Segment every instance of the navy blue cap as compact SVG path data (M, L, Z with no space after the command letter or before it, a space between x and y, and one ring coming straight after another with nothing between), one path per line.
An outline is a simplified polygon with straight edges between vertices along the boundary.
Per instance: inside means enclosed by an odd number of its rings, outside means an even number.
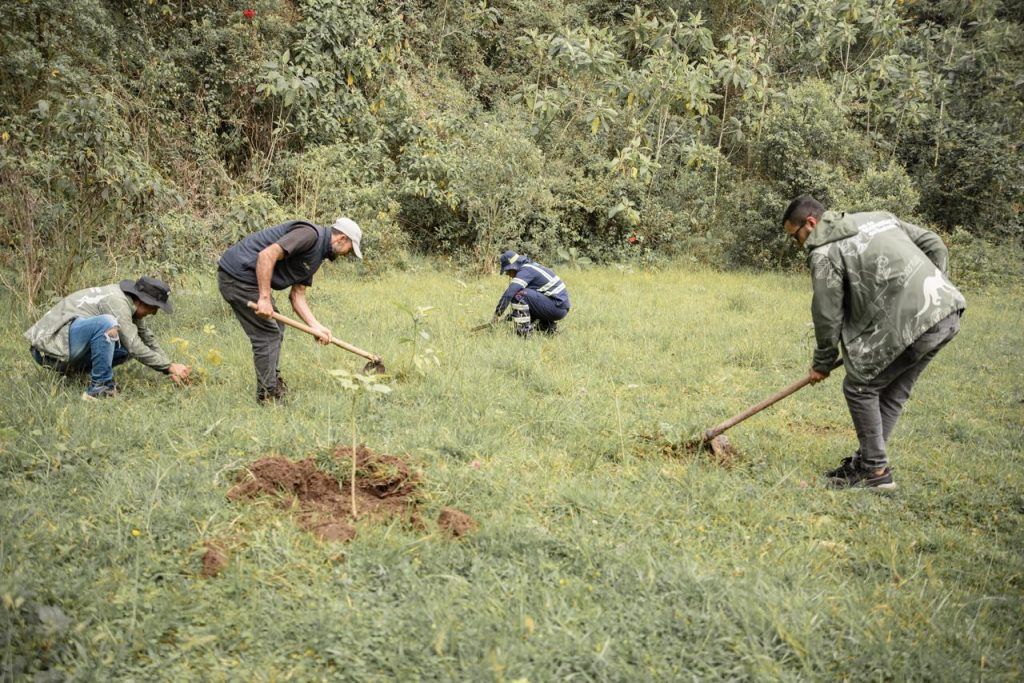
M501 272L504 273L510 270L519 270L522 264L529 262L528 258L511 250L506 250L500 257Z

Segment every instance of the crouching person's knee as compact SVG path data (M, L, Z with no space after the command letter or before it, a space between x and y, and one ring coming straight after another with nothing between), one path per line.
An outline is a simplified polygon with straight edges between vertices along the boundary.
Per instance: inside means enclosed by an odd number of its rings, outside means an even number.
M119 329L117 320L113 315L106 314L97 316L100 320L101 328L108 339L115 342L119 340Z

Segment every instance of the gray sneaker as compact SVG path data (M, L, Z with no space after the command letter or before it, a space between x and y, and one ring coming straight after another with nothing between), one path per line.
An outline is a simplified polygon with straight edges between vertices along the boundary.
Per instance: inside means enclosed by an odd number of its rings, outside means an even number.
M116 397L119 393L118 389L114 386L101 386L97 387L90 387L87 391L82 393L81 399L85 401L97 401L103 399Z

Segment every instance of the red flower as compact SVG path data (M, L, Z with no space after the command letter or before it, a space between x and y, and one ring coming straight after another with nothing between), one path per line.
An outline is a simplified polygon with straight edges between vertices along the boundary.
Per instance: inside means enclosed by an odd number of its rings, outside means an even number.
M246 8L242 13L245 18L250 21L254 18L256 13L255 9L251 8Z
M635 244L639 242L639 238L635 235L631 235L627 238L627 242L631 244Z

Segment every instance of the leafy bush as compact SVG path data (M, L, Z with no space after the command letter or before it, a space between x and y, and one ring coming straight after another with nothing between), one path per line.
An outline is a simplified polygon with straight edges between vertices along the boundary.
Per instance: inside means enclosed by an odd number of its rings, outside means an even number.
M730 228L723 248L729 265L736 266L752 266L760 268L790 267L802 260L802 253L781 228L781 216L791 197L784 196L776 185L770 192L763 184L748 181L739 183L724 199L723 219Z
M328 222L341 215L361 216L374 214L388 203L394 192L392 185L395 174L394 163L387 157L384 143L380 139L364 144L346 142L313 147L302 153L289 156L273 168L269 189L280 202L314 221Z
M973 232L988 239L1014 241L1024 237L1024 161L1021 154L1021 142L982 126L960 121L948 127L940 142L941 154L936 165L930 157L917 168L926 214L934 221L946 226L962 225L969 226Z
M138 250L142 235L131 230L132 218L172 205L178 197L171 186L128 145L129 129L112 93L101 92L69 97L55 104L41 99L30 116L11 117L0 150L0 206L9 218L0 229L0 242L14 247L10 257L18 261L22 272L22 283L31 301L40 289L64 290L84 263L97 257L112 258Z
M505 248L516 245L523 250L540 245L532 237L544 241L543 232L556 221L553 211L554 199L549 188L543 154L527 135L523 123L485 116L461 129L451 142L451 154L459 161L453 167L450 176L450 190L467 219L467 230L458 241L470 251L479 267L486 268L493 264L494 256Z
M221 198L220 206L211 222L209 244L221 250L249 234L271 227L298 216L289 215L272 196L262 192L240 193Z
M865 211L886 210L909 219L916 217L920 198L919 193L905 169L896 161L884 158L872 146L868 137L856 129L840 107L833 86L820 81L805 81L790 88L784 97L768 107L762 121L761 138L750 142L762 176L759 180L743 179L727 200L726 219L733 233L726 248L731 264L770 267L791 265L798 253L780 227L781 215L791 199L801 194L811 194L831 209L845 211Z
M920 202L920 195L912 180L904 168L897 163L890 161L887 166L879 168L873 165L855 182L846 187L835 204L849 211L871 211L884 210L905 218L910 219L917 215Z
M1024 262L1021 258L1022 245L1018 243L1006 243L998 244L968 229L959 226L943 237L950 254L950 277L956 285L971 288L995 288L999 289L1019 283L1024 279Z
M828 205L840 197L850 178L865 172L875 157L869 139L854 130L837 101L837 95L829 84L814 80L801 82L791 87L767 108L761 122L762 130L760 139L751 142L762 175L779 183L779 191L786 196L811 194Z

